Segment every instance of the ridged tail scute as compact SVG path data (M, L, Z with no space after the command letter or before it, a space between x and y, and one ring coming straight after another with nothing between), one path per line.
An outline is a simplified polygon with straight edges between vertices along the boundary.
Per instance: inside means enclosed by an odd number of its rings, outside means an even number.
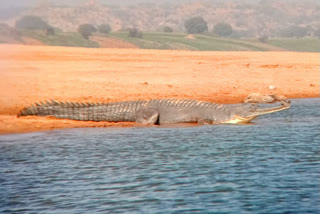
M28 107L23 108L17 115L17 117L32 115L43 116L55 116L50 114L55 112L51 111L49 111L54 109L54 107L61 107L59 108L68 107L66 108L71 107L78 105L75 103L70 103L60 102L53 100L49 101L47 100L45 101L37 102L32 105Z
M32 115L39 116L51 116L57 118L76 120L85 121L108 121L112 122L127 121L135 121L135 114L136 110L142 106L146 101L130 101L126 102L106 103L88 103L60 102L52 100L34 104L21 110L18 114L17 117Z

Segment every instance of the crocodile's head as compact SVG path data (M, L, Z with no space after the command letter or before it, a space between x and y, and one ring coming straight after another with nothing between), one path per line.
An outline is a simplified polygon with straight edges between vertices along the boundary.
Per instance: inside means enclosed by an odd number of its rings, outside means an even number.
M234 124L243 123L247 123L259 116L276 112L284 110L290 108L290 102L289 100L287 101L283 101L280 106L271 107L267 107L265 108L261 107L256 104L252 104L242 105L234 109L231 114L231 119L224 122L225 123Z

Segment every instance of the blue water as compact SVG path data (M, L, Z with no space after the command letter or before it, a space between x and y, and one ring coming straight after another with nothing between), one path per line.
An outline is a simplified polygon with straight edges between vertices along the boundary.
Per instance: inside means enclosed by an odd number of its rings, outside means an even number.
M36 133L0 136L0 213L192 213L320 213L320 99L308 99L304 100L294 100L291 109L256 119L253 125L224 125L177 128L146 127L132 128L106 128L58 130Z

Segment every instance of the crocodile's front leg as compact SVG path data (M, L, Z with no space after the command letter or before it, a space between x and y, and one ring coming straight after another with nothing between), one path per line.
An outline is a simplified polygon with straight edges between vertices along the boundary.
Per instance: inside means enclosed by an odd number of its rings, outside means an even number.
M137 111L135 117L136 115L136 117L135 121L139 123L148 124L158 124L159 122L159 114L157 110L153 108L144 108Z

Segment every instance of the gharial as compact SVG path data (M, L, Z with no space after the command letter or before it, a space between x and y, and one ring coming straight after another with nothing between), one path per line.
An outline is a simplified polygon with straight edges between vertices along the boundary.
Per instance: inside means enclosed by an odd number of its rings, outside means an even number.
M259 116L284 110L290 108L290 101L282 102L280 106L262 107L257 104L241 103L243 104L218 104L202 101L183 99L154 99L152 100L143 100L108 103L79 103L67 102L47 101L35 104L20 111L17 117L30 115L45 116L75 120L86 121L105 121L116 122L129 121L147 124L189 123L195 122L200 124L241 123L247 123Z

